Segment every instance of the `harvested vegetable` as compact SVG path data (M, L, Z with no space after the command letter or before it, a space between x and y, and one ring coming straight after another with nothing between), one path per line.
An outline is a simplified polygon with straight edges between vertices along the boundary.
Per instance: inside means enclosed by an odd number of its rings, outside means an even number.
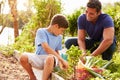
M112 65L112 61L107 61L109 62L102 67L98 67L97 68L96 63L100 61L98 60L95 61L94 57L88 56L86 56L86 61L84 64L80 59L76 67L76 76L75 76L77 80L89 80L89 78L93 77L97 77L103 80L105 80L104 76L102 74L104 69L110 65L111 63Z

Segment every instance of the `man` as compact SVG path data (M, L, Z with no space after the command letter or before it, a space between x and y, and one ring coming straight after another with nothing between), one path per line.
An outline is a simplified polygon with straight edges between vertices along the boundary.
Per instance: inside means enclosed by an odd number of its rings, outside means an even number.
M79 46L79 47L82 51L84 57L86 54L86 50L90 50L91 52L91 56L96 56L101 54L102 55L102 59L104 60L108 60L112 59L113 52L115 51L116 43L115 37L114 35L115 31L114 28L114 24L110 16L106 14L103 14L101 11L101 2L98 0L90 0L87 4L86 11L84 15L83 13L80 17L79 15L78 22L78 38L76 38L68 39L65 43L67 49L69 49L71 45ZM86 35L88 36L86 39Z
M58 62L61 63L61 68L63 69L67 69L68 67L68 63L64 60L63 60L59 54L58 50L61 50L62 48L62 39L61 34L63 34L63 33L68 26L68 22L66 18L64 18L66 17L60 14L58 14L54 16L51 21L50 26L49 24L48 28L41 28L37 30L35 41L36 50L36 54L23 54L20 59L21 64L23 67L28 73L30 77L30 80L36 80L36 78L33 72L32 67L39 68L39 69L43 69L43 75L42 80L48 80L51 73L53 69L57 64Z

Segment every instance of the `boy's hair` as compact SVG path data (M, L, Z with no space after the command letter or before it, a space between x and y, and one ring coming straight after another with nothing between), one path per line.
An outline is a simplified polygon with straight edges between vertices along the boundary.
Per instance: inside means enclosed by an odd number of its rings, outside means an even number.
M87 2L87 7L91 8L95 8L98 13L101 9L102 7L102 6L100 1L98 0L89 0L88 4Z
M51 20L51 24L50 22L51 25L58 24L59 28L68 28L68 21L65 16L64 16L61 14L57 14L53 16Z

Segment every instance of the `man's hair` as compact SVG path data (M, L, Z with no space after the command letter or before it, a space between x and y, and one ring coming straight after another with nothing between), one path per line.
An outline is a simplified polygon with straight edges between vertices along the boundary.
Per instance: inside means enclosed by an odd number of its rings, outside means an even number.
M61 14L57 14L53 16L51 20L51 24L50 22L51 25L58 24L59 28L68 28L68 21L65 16L64 16Z
M98 0L89 0L88 4L87 2L87 7L91 8L95 8L98 13L101 9L102 7L102 6L100 1Z

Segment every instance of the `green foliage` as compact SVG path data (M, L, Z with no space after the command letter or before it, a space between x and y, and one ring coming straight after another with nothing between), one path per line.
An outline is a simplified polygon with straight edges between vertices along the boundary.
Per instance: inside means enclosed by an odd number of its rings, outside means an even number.
M69 32L71 36L73 36L77 34L77 20L80 14L83 12L84 8L80 8L80 10L76 10L73 14L67 16L69 23L69 27L68 32Z
M69 69L67 71L59 70L57 74L58 74L64 78L66 80L71 79L71 77L75 76L73 75L75 67L78 62L80 55L81 57L81 52L77 46L73 46L68 50L66 51L68 52L66 52L68 56ZM103 70L102 76L106 79L104 80L119 80L120 76L120 63L119 59L120 57L120 53L115 53L113 56L112 61L111 59L112 63L108 66L107 67L107 68ZM102 67L108 63L110 63L106 60L102 60L101 56L95 56L97 57L92 57L92 62L95 62L91 64L94 64L94 66L99 68L104 69ZM94 78L90 78L89 80L103 80L98 77Z
M12 27L12 16L9 14L0 14L0 25L11 27Z
M72 74L74 71L75 67L77 64L80 58L80 56L82 53L80 49L79 50L78 46L74 46L72 45L70 49L66 52L68 56L68 62L69 66L68 73Z
M104 80L119 80L120 76L120 63L119 59L120 57L120 53L115 53L113 56L113 60L112 58L113 63L106 68L106 70L104 70L103 75L106 79ZM99 62L98 61L98 63L99 63ZM103 63L104 63L104 62L103 61ZM95 80L96 80L96 79L95 78Z
M34 44L35 32L37 28L38 28L36 23L34 19L36 18L32 18L30 22L24 26L24 28L21 34L21 35L16 38L16 41L13 46L14 46L14 48L21 51L22 52L26 51L31 52L35 51L34 50Z
M120 33L119 35L120 31L120 12L119 14L120 8L120 2L116 2L116 3L113 4L115 5L109 5L105 6L104 11L106 13L107 13L113 18L114 22L115 30L115 34L117 38L117 42L119 42L120 40ZM106 9L106 7L107 7L107 8Z
M28 11L19 11L18 14L18 20L20 30L22 28L23 28L24 25L29 22L29 21L34 14L31 10L26 10Z
M1 45L0 48L0 53L4 54L6 56L11 56L13 54L14 48L13 47L9 45L7 46Z
M31 11L19 11L18 14L18 18L19 28L21 29L25 24L29 22L30 19L33 14L33 12ZM13 27L13 19L11 15L12 14L0 14L0 25L4 25L8 27Z
M51 19L53 15L57 14L55 13L60 13L61 11L61 5L60 1L54 0L36 0L38 1L34 0L32 1L34 1L34 5L36 9L37 13L37 20L36 20L38 24L38 26L43 27L47 27L48 26Z
M120 74L120 63L119 59L120 57L120 53L118 53L116 52L113 57L113 59L114 63L109 67L107 68L110 69L112 73L117 72L119 72Z
M68 58L68 62L69 64L72 68L76 65L80 58L80 56L82 53L80 49L79 50L78 46L73 46L73 44L69 50L67 50L66 54L67 52Z
M76 65L79 60L81 53L81 52L77 46L70 46L72 47L68 50L67 50L66 54L68 57L67 61L68 59L69 69L65 71L61 70L60 70L56 73L58 74L66 80L67 80L72 77L73 77L73 74L75 70L74 70Z

